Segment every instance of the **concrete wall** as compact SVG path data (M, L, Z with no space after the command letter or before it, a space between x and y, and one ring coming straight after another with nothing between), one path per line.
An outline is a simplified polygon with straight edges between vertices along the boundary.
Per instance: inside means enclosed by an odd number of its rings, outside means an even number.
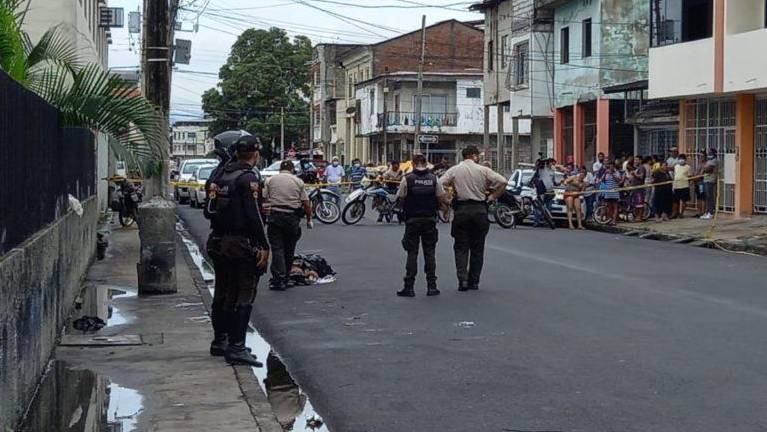
M600 20L600 11L601 1L597 0L582 1L578 0L568 2L555 9L554 49L555 83L556 108L574 104L577 100L594 99L601 94L601 90L599 70L600 65L599 61L602 55L600 41L602 37L602 26L598 24ZM592 18L592 56L582 59L582 20ZM566 65L561 63L561 32L562 28L569 28L569 61Z
M484 104L489 105L510 101L510 92L505 84L508 67L503 68L501 57L501 41L504 36L511 37L512 31L512 21L514 16L513 1L508 0L500 2L497 7L486 10L485 17L486 28L484 34L484 61L483 65L484 77ZM494 70L490 72L488 68L490 56L493 56ZM493 42L493 51L489 53L488 48L491 41Z
M725 36L724 61L724 92L730 92L756 90L767 88L767 56L755 53L755 47L767 47L767 29L762 29Z
M54 348L58 335L70 312L74 299L93 256L96 242L96 226L98 218L98 202L95 196L83 202L84 212L82 218L71 211L47 227L38 232L19 247L0 257L0 363L0 429L12 428L19 419L29 401Z
M726 5L726 34L732 34L746 32L765 28L765 0L729 0Z
M710 93L714 92L714 38L700 40L650 49L649 60L649 98L670 98L682 96Z

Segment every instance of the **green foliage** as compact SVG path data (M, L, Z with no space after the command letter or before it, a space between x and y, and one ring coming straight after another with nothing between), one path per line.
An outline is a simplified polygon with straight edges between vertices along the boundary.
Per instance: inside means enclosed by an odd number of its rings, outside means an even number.
M34 44L22 29L25 11L20 8L22 0L0 0L0 68L17 81L38 94L60 111L62 126L89 128L108 134L115 139L110 141L116 153L146 176L156 172L163 155L161 144L165 139L161 131L161 118L155 106L136 92L135 88L117 76L109 73L96 64L83 65L77 54L75 45L69 40L60 25L50 29Z
M267 142L272 140L279 141L281 108L285 109L286 143L296 142L307 136L309 124L310 71L308 63L312 58L312 45L308 38L300 35L291 40L283 30L276 28L265 30L250 29L244 32L233 45L226 64L221 68L219 74L220 82L218 88L209 89L202 96L203 110L214 119L211 129L214 134L231 129L244 129Z

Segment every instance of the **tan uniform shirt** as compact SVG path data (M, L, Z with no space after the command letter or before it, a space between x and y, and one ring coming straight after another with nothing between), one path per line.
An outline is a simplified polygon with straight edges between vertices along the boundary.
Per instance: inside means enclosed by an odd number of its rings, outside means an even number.
M506 184L506 178L487 167L477 164L473 160L467 159L459 164L447 170L440 180L441 186L453 185L458 201L484 201L487 199L488 185Z
M308 195L303 181L292 173L284 171L265 180L264 196L271 205L272 211L281 212L292 212L288 209L300 210L303 201L308 201Z

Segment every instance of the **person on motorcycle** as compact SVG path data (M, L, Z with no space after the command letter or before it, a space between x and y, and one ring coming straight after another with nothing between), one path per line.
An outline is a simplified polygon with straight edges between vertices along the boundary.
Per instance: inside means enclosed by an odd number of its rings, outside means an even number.
M443 187L439 183L436 176L428 170L426 159L422 154L416 154L413 158L414 169L399 185L397 196L402 201L406 226L402 244L407 253L406 270L403 290L396 292L399 297L415 297L414 284L417 273L419 245L423 248L427 286L427 296L435 296L440 294L436 284L436 245L438 240L437 215L440 206L444 207L448 206L448 199Z
M395 194L403 177L403 173L401 170L399 161L394 160L390 164L390 168L382 174L379 180L382 184L382 189L386 191L387 194ZM379 212L377 223L383 223L384 214Z

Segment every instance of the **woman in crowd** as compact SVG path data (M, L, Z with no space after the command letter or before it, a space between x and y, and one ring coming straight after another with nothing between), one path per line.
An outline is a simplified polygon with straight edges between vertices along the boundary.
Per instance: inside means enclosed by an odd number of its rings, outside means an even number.
M611 190L613 190L620 187L623 181L623 178L616 168L617 161L608 161L606 165L603 173L600 179L600 189L603 190L602 195L604 201L608 208L608 212L610 219L609 225L613 226L616 224L618 216L618 203L620 196L620 192Z
M672 185L668 182L672 179L667 169L668 165L666 162L660 162L657 169L653 170L652 176L654 185L653 202L653 206L656 212L655 216L657 222L664 221L668 221L672 211L672 206L673 196Z
M696 207L697 212L696 217L700 217L707 213L707 209L705 195L705 186L702 179L707 160L707 156L705 152L702 152L699 156L697 168L695 171L695 176L700 178L696 179L694 183L695 187Z
M565 186L565 200L567 208L567 216L570 229L575 229L572 218L574 212L577 220L578 229L582 230L585 229L583 225L582 200L580 193L584 191L586 187L585 176L585 166L580 167L580 169L574 166L570 176L566 178L564 182Z
M639 188L632 191L631 196L633 208L634 221L641 222L645 221L644 216L646 201L646 189ZM629 185L635 187L640 187L645 185L645 180L648 175L642 162L641 157L637 156L634 160L633 167L633 171L631 175Z
M683 218L687 202L690 200L690 174L691 170L689 165L687 165L686 156L687 155L681 154L677 157L677 164L673 169L673 208L674 210L672 218L678 217Z

